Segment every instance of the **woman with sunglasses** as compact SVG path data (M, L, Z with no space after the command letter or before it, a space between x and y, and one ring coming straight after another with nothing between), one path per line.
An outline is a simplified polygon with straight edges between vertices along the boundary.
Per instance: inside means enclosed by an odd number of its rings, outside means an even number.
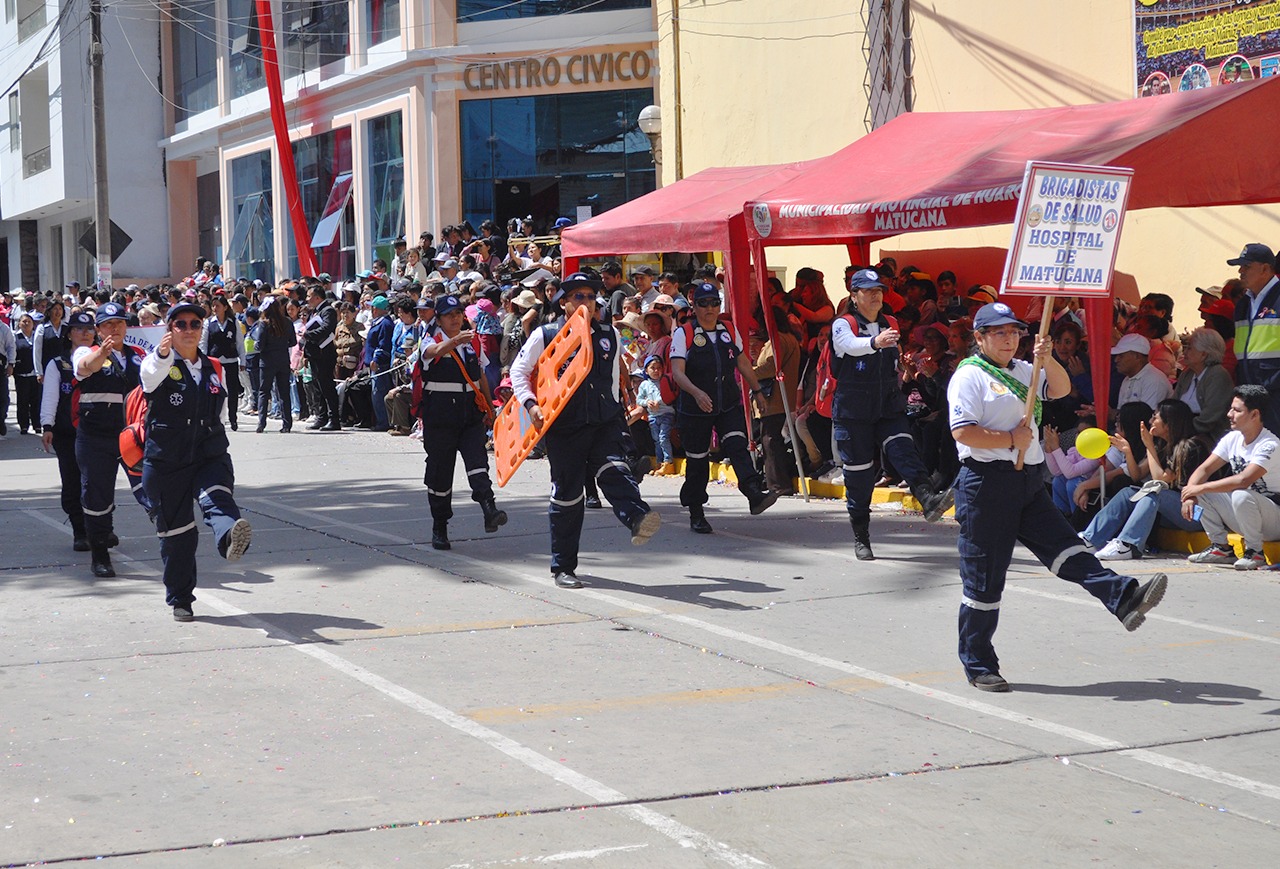
M598 322L596 299L604 284L595 274L574 273L564 280L551 303L564 302L564 318L532 332L510 368L514 396L527 410L532 424L542 431L545 422L533 385L542 351L581 306L587 308L592 346L592 366L552 425L545 430L544 439L550 466L552 486L549 510L551 530L551 571L558 588L582 588L576 573L585 506L585 479L594 477L618 519L630 529L634 546L646 543L660 527L661 518L640 496L639 488L627 464L624 445L625 415L620 399L620 335L615 327Z
M141 380L148 402L142 481L153 507L161 553L167 602L176 621L191 622L196 580L196 554L199 537L192 504L198 502L206 525L214 531L219 554L229 561L237 561L249 547L252 535L250 523L241 517L233 496L234 474L226 431L221 421L230 397L222 364L199 351L205 310L196 304L182 303L169 310L167 331L141 365Z
M974 316L974 332L979 352L961 361L948 387L951 432L957 443L962 465L955 484L956 517L960 530L958 543L963 594L959 614L959 655L970 684L981 691L1008 692L1012 688L1002 676L993 643L1007 571L1016 541L1022 543L1047 567L1063 579L1077 583L1102 602L1130 632L1137 629L1165 594L1167 575L1158 572L1146 584L1103 567L1049 498L1042 476L1043 449L1024 417L1033 364L1014 358L1025 328L1006 304L995 302L984 305ZM1048 336L1037 340L1034 351L1043 372L1034 406L1035 425L1039 425L1042 400L1060 398L1071 390L1070 374L1052 357L1053 343ZM1020 470L1014 465L1021 452L1024 462Z

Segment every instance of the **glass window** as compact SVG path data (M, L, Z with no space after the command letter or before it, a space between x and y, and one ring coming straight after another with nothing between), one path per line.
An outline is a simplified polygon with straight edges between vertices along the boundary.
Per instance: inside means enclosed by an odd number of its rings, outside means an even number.
M349 3L333 0L283 0L281 7L282 15L283 49L281 61L282 77L287 78L342 60L349 54Z
M228 0L228 36L230 43L231 93L232 98L243 96L265 86L257 12L255 0Z
M272 215L272 163L270 151L261 151L231 161L232 201L232 238L227 250L227 258L232 262L231 273L235 276L274 282L274 239Z
M501 226L511 217L533 215L537 232L546 231L558 216L576 217L578 206L589 206L595 215L655 189L655 173L647 138L638 130L638 112L653 101L653 90L644 89L501 99L463 101L460 105L464 216L474 223L491 218Z
M458 19L460 23L576 13L650 8L652 0L525 0L519 3L508 0L457 0Z
M326 204L339 176L352 172L351 127L344 127L292 143L303 209L308 227L315 228L323 217ZM342 218L330 244L315 251L320 271L345 276L354 274L354 247L355 237L354 204L347 200ZM295 276L301 274L291 222L287 229L289 256L289 274Z
M405 233L404 209L405 205L402 118L400 111L370 120L366 126L369 145L369 190L374 199L369 210L372 216L372 237L375 257L391 262L393 254L392 241Z
M365 0L368 32L368 45L371 46L397 39L401 32L400 7L400 0Z
M180 121L200 112L213 108L217 102L217 47L215 37L216 14L214 0L191 0L170 6L173 54L175 118Z

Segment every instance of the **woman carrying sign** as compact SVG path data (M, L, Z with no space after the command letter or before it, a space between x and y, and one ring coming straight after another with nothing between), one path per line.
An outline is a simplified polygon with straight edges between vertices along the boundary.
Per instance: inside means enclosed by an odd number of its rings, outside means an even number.
M1164 596L1168 578L1161 572L1144 584L1103 567L1054 506L1044 486L1039 466L1044 460L1043 450L1024 414L1033 365L1013 357L1026 330L1007 305L997 302L984 305L975 316L974 331L979 353L960 362L948 388L951 433L957 442L962 466L955 484L955 502L963 595L959 613L959 655L971 685L983 691L1006 692L1012 688L1001 675L993 642L1006 575L1015 542L1021 542L1058 577L1080 584L1107 607L1129 631L1136 630ZM1034 350L1045 376L1038 388L1034 418L1038 426L1042 399L1061 398L1071 390L1070 375L1052 356L1052 341L1047 336L1038 340ZM1024 468L1014 467L1020 451L1024 453Z

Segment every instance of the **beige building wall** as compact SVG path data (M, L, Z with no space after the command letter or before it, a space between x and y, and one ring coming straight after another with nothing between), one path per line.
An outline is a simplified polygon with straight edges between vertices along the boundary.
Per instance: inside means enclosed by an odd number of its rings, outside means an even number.
M685 175L709 166L791 161L826 155L866 133L862 1L812 0L801 5L752 0L720 5L707 0L680 0L681 86ZM1135 94L1131 3L1116 0L931 0L912 3L915 111L964 111L1032 108L1126 99ZM1280 206L1198 209L1156 209L1129 213L1116 267L1134 278L1123 283L1124 292L1167 292L1176 299L1175 324L1180 330L1197 326L1195 287L1222 283L1236 272L1224 264L1248 240L1280 245ZM1008 248L1012 227L1007 226L902 235L874 246L872 252L945 248ZM829 288L838 293L838 275L848 260L842 248L774 248L769 251L770 264L813 265L827 273ZM675 102L671 21L659 6L661 91L665 117ZM955 254L961 282L998 284L1000 269L977 265L1000 257ZM664 182L674 180L669 129L664 127ZM937 271L950 261L945 254L929 265ZM1247 143L1249 131L1223 130Z

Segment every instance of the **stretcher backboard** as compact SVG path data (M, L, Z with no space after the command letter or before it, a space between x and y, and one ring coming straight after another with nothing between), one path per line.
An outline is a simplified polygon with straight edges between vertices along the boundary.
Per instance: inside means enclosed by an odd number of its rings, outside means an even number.
M534 390L544 421L542 430L535 428L526 409L513 398L506 403L498 414L493 431L496 476L500 486L505 486L539 441L543 433L555 420L589 373L593 360L589 311L582 305L570 316L566 325L543 350L538 360Z

